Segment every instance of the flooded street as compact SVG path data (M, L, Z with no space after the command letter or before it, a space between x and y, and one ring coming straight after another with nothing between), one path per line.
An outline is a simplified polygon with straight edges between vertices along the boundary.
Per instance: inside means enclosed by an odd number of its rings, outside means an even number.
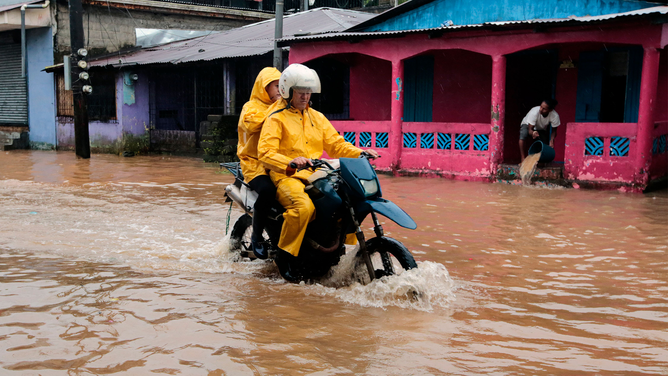
M93 155L90 160L77 160L72 152L13 151L0 153L0 375L260 375L621 374L668 374L668 191L642 194L540 188L407 177L380 176L384 197L395 202L414 218L419 228L411 232L385 220L386 234L404 242L418 262L419 269L365 286L334 287L285 283L271 262L233 262L225 235L241 212L224 201L223 190L233 177L196 158L155 155L126 158L110 155ZM408 288L421 292L417 302L405 297Z

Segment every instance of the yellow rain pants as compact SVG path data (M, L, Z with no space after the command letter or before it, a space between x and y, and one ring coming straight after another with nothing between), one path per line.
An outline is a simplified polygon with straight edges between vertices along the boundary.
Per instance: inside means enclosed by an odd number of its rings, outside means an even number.
M278 244L279 248L297 257L308 223L315 218L313 203L304 191L306 179L312 174L312 170L302 170L289 177L286 174L286 168L295 157L321 158L324 149L331 157L338 158L343 157L356 158L361 154L362 150L345 141L323 114L310 108L300 111L294 108L284 109L288 106L286 100L278 100L268 111L270 115L263 126L258 146L260 161L270 170L270 176L277 186L277 199L286 209L280 240Z
M238 155L245 182L249 182L258 176L266 174L264 166L259 162L257 147L261 128L268 114L268 108L274 103L266 92L266 88L272 81L279 80L281 73L276 68L268 67L261 70L256 79L252 90L250 99L243 107L238 124L238 138L237 155Z

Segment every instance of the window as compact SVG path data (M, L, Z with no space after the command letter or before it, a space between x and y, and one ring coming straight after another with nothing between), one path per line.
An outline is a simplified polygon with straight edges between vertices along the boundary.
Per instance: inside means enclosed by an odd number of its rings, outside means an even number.
M57 72L55 75L56 80L57 96L57 116L66 116L73 117L74 115L73 101L72 90L65 90L64 77L63 72Z
M116 120L115 71L90 71L90 84L93 88L93 92L88 97L88 114L89 120L101 120L99 121Z
M107 121L116 119L115 72L99 71L90 72L90 84L93 88L93 92L88 95L88 116L89 120ZM74 117L73 94L71 90L65 90L64 77L63 72L58 72L55 77L56 79L57 99L57 116Z

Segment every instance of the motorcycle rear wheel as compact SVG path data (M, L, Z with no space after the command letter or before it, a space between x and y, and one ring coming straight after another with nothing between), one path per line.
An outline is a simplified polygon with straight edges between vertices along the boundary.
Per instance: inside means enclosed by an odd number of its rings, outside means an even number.
M373 238L366 242L367 251L372 260L375 272L375 277L378 278L391 275L398 274L394 269L394 264L398 263L403 270L410 270L418 267L413 256L407 248L400 242L392 238L383 236ZM366 271L366 266L362 260L359 265L366 272L361 274L366 275L365 278L369 278Z
M252 254L251 244L252 226L252 217L247 214L244 214L238 218L233 227L230 237L230 250L240 253L242 257L247 257L248 250Z

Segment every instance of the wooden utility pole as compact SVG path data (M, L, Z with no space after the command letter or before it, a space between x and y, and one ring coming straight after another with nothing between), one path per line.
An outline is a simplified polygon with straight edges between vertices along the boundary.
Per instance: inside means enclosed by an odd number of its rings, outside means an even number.
M72 57L72 67L71 72L74 109L75 152L78 157L86 159L90 157L89 124L87 106L87 97L83 90L84 84L84 80L80 78L80 73L85 72L81 62L85 63L87 68L86 54L84 46L83 11L82 0L69 0L70 33L70 37Z

